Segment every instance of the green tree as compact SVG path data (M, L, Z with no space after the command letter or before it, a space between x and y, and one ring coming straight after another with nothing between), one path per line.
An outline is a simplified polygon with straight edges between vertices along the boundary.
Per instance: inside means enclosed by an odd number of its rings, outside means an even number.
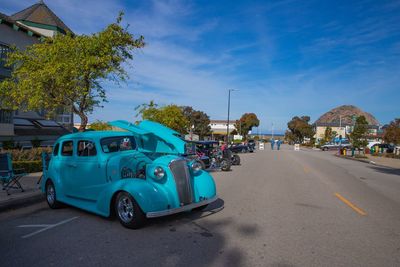
M195 110L191 107L187 106L182 106L182 111L189 123L189 127L186 131L190 132L190 129L193 125L193 130L192 128L193 133L199 135L199 138L203 140L204 136L210 135L211 132L210 121L209 117L205 112L201 111Z
M101 131L112 130L112 128L107 122L103 122L103 121L98 120L90 124L89 129L97 131Z
M393 120L385 130L383 139L384 137L385 142L390 143L396 144L400 144L400 118L397 118Z
M242 135L245 140L247 136L249 131L253 128L251 127L258 127L260 122L256 114L254 113L246 113L242 115L240 119L235 122L235 127L240 135Z
M139 105L142 107L139 111L138 115L141 116L141 119L154 121L162 124L182 134L186 134L189 126L189 122L183 113L182 109L178 106L173 104L161 107L156 106L153 101L153 105L148 105L146 108L146 105Z
M296 116L292 118L292 120L288 122L288 128L290 132L286 133L287 138L291 139L292 142L303 143L304 139L304 138L308 138L312 139L315 133L312 125L310 123L309 125L310 117L308 116L304 116L300 117Z
M137 39L121 24L123 14L121 12L116 22L109 25L102 31L91 35L57 35L52 38L46 38L43 42L30 46L25 50L17 50L8 54L6 65L14 68L11 77L0 83L0 93L3 108L34 110L39 110L43 108L50 112L54 112L59 108L66 108L71 110L81 118L80 132L85 129L88 121L88 114L92 112L94 108L101 107L102 103L107 101L106 92L100 82L104 80L110 80L118 83L125 80L129 77L124 69L124 63L133 58L133 50L144 47L144 40L142 36Z
M286 130L285 133L284 140L288 142L290 144L291 144L296 142L296 138L292 132L288 130Z
M357 148L364 148L368 143L366 136L368 132L368 123L365 117L366 116L361 116L357 117L353 131L351 132L349 136L353 146Z
M146 112L150 115L146 115L146 116L150 116L151 115L148 113L156 112L158 107L158 103L157 105L154 100L152 100L148 103L150 104L144 103L135 107L136 115L134 116L138 117L142 117L144 115L142 114Z

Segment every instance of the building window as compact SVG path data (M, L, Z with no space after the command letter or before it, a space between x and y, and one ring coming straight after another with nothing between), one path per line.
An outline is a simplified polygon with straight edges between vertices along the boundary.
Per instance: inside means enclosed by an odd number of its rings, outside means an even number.
M5 67L4 64L5 64L5 60L7 56L7 53L11 51L11 50L7 45L1 44L0 45L0 67ZM8 68L7 66L6 68Z
M12 111L6 110L0 110L0 123L12 123Z

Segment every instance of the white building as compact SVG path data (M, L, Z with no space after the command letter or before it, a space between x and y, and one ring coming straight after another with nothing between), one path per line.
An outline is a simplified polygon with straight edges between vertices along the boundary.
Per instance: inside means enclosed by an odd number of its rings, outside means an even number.
M226 136L227 130L227 120L210 120L210 124L211 130L213 136ZM234 119L229 121L229 131L230 133L234 130L238 131L237 130L234 124L235 124L236 120Z

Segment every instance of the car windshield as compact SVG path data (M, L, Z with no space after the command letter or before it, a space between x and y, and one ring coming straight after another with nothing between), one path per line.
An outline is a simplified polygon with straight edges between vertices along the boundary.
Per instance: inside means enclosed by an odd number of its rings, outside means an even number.
M101 139L101 146L104 153L109 153L121 151L134 150L136 149L136 144L135 140L133 136L117 136L113 137L110 137Z
M185 155L192 155L196 154L196 144L192 142L186 142L185 145Z

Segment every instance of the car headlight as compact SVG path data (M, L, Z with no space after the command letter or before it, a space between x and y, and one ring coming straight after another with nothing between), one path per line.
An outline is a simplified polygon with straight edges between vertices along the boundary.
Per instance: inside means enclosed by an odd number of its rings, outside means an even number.
M157 180L161 180L165 175L165 171L161 166L160 168L159 166L155 168L154 171L154 176Z
M198 172L202 170L202 166L200 162L196 161L194 161L191 165L191 167L194 172Z

